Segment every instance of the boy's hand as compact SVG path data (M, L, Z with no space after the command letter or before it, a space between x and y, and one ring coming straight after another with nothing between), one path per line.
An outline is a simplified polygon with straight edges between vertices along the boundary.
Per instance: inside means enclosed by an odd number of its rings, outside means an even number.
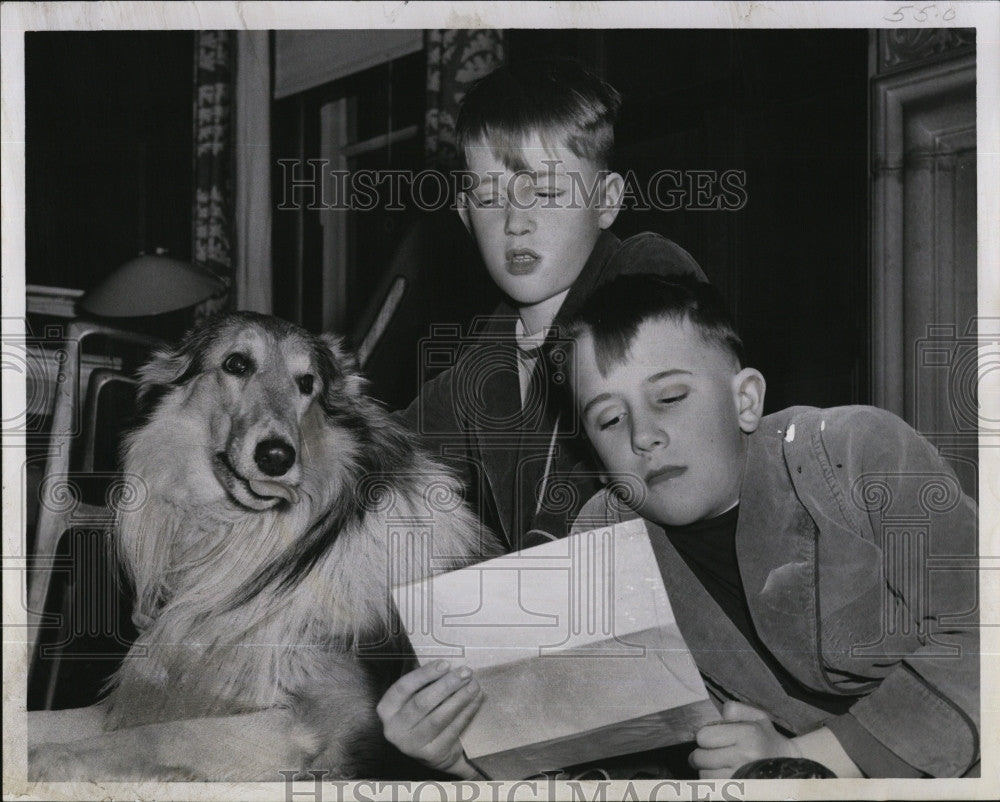
M435 769L469 779L476 779L480 776L466 760L458 736L477 711L485 697L468 667L449 672L446 661L438 661L421 667L403 676L387 690L376 709L382 723L386 739L403 753Z
M730 700L723 707L722 722L704 726L697 732L696 739L699 748L694 750L689 759L692 766L698 770L701 779L716 779L729 778L741 766L757 759L777 757L803 757L795 741L780 734L775 728L768 715L761 710Z

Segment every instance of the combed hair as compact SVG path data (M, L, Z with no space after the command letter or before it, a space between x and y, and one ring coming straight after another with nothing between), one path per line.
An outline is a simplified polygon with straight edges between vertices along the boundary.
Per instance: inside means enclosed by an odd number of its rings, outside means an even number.
M588 333L592 336L597 366L604 377L611 368L626 362L640 325L650 320L689 321L708 344L723 348L733 356L741 368L746 364L744 346L720 294L713 285L688 275L666 277L652 274L621 275L609 283L598 288L565 323L563 331L568 339L575 340Z
M525 140L536 133L546 146L566 145L577 157L588 159L600 169L610 169L614 144L614 124L621 105L621 97L615 89L572 60L540 59L504 65L478 81L465 96L456 124L456 141L463 167L467 167L467 148L479 145L489 145L494 156L510 169L527 169L522 153Z

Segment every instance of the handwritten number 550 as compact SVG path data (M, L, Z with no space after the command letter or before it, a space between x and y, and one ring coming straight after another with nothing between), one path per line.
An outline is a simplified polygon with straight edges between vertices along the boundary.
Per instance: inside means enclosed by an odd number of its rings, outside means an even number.
M947 8L943 13L939 13L936 3L920 7L912 5L905 5L899 6L891 15L883 17L886 21L895 22L901 22L907 19L907 14L903 12L910 11L909 16L916 22L924 22L932 18L947 22L953 20L956 15L955 9L952 7Z

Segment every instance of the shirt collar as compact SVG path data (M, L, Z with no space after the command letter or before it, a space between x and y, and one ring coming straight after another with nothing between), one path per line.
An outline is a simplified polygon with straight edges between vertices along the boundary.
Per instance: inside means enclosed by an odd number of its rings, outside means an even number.
M537 332L530 334L526 332L522 319L518 318L515 323L514 334L516 345L521 353L531 357L537 356L538 349L543 345L547 337L552 331L552 326L544 328ZM559 297L557 308L562 306L570 290L565 290Z

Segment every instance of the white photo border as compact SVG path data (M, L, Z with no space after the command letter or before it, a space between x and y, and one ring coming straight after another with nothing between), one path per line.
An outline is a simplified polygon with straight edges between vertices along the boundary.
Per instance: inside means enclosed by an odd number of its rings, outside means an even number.
M25 154L24 73L24 32L34 30L415 28L839 28L952 27L977 28L978 309L980 316L1000 317L1000 4L966 1L937 3L936 8L955 9L950 21L932 18L922 23L898 10L931 7L893 2L547 2L462 3L458 2L99 2L3 3L0 48L2 79L2 297L3 337L24 335L7 325L25 318L24 158ZM308 800L415 799L516 800L558 798L647 798L658 783L616 781L604 789L588 781L573 789L563 784L488 783L415 784L326 783L319 790L310 783L227 784L223 783L31 784L26 782L25 700L28 659L25 645L24 552L21 511L25 501L20 472L25 448L16 442L3 442L3 631L3 774L5 798L64 799ZM706 782L659 783L658 799L748 799L895 799L1000 798L1000 688L992 661L1000 652L1000 627L982 624L982 778L955 780L866 780ZM980 448L980 552L986 570L1000 557L1000 456L995 448ZM1000 378L996 369L980 364L980 399L982 420L1000 421ZM25 409L25 376L4 368L2 390L3 410ZM1000 623L997 571L981 570L982 610Z

